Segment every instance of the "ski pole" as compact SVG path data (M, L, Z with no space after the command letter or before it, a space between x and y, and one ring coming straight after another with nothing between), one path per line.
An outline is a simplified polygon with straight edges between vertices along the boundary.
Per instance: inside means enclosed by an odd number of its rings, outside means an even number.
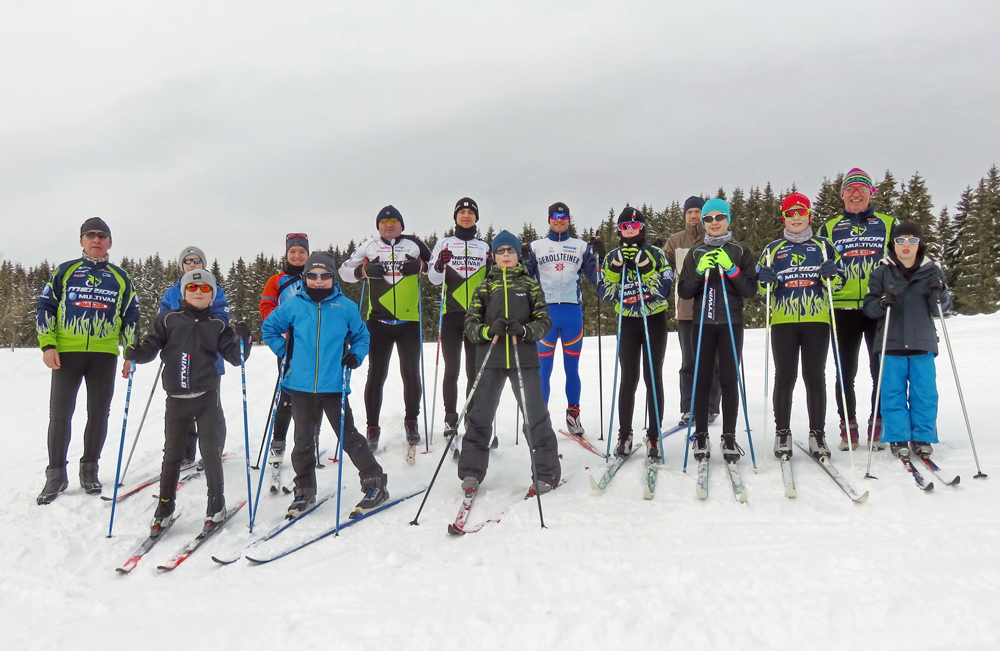
M342 382L341 401L341 419L339 437L337 451L337 458L341 460L338 464L337 504L336 515L335 530L334 537L339 536L341 503L343 468L344 464L342 460L345 431L346 413L346 404L351 375L349 367L345 366Z
M274 415L274 411L269 411L268 416L262 436L261 443L256 464L250 468L257 471L260 467L261 460L268 429L269 429ZM279 368L279 375L276 381L274 392L272 396L272 403L274 403L280 389L281 378L280 367Z
M119 486L123 485L132 458L145 420L162 371L164 363L161 361L153 382L152 388L144 410L126 463L121 475L121 482Z
M281 372L279 373L278 386L282 383L287 369L289 348L292 344L293 332L290 327L286 343L285 354L282 359ZM259 477L258 485L255 498L252 505L251 522L250 527L252 533L252 528L255 521L256 512L259 505L260 495L265 472L261 471ZM278 403L280 396L280 391L275 393L272 408L272 417L270 422L270 426L267 431L265 447L269 448L274 427L274 415L278 407Z
M624 309L624 268L618 285L619 293L619 301L618 320L616 336L616 348L611 406L608 424L608 442L606 448L606 463L610 462L611 445L613 437L613 423L617 399L618 383L618 375L620 363L620 347L621 339L622 317Z
M601 299L597 294L597 290L595 287L595 299L597 311L597 333L599 378L599 398L600 440L604 440L603 392L603 374L602 351Z
M519 409L516 413L515 430L516 437L515 441L515 445L519 445L520 421L520 412Z
M544 520L541 503L541 492L538 485L539 480L538 477L532 438L529 433L530 429L530 420L527 413L527 408L526 397L518 347L518 337L512 336L519 387L520 399L520 405L525 421L525 431L526 441L529 452L533 482L538 508L541 528L545 528Z
M703 329L707 303L709 299L708 292L709 277L707 270L704 277L702 296L702 305L701 314L699 322L695 364L692 383L690 408L689 415L687 433L685 440L685 451L683 467L683 472L686 473L691 437L691 431L694 423L695 413L694 415L695 398L697 391L697 383L700 360Z
M492 353L500 336L494 336L491 342L473 384L460 413L457 420L458 423L462 422L468 408L471 403L477 387ZM411 525L419 525L418 519L420 515L445 459L451 448L450 445L446 445L437 467L427 488L417 513L413 521L410 522Z
M855 466L853 452L853 442L849 440L850 436L848 413L848 406L842 367L835 316L835 311L832 287L830 279L826 278L825 283L830 304L830 310L829 314L833 347L841 397L843 420L848 437L848 447L851 464L853 470ZM873 426L869 431L869 447L874 447L873 432ZM825 247L821 247L823 261L827 262L827 255ZM872 426L877 417L872 417Z
M422 290L419 277L417 282L418 288L418 316L420 347L420 372L421 394L423 405L423 411L425 448L425 452L429 452L429 442L427 414L426 385L424 358L424 346L422 320Z
M974 441L970 420L968 414L953 352L946 324L942 306L939 298L937 303L940 320L946 343L960 401L977 469L977 473L973 478L986 478L989 476L982 472L979 461Z
M116 473L115 487L113 493L111 514L110 518L108 538L112 537L114 518L117 501L117 497L122 458L123 454L128 415L133 378L135 370L135 362L131 361L130 368L127 391L124 409L123 423Z
M722 277L724 272L720 264L716 266L719 270L726 314L730 335L739 388L741 397L752 463L754 472L757 472L752 436L747 409L745 386L743 380L743 374L740 373L740 357L736 348L734 332L731 315L729 308L728 295L726 284L726 279Z
M252 503L252 488L250 470L250 463L248 417L246 385L245 358L245 341L240 337L240 358L244 423L246 466L246 472L248 496L248 503ZM248 517L251 514L248 508ZM252 532L252 520L251 522L251 534Z
M762 446L766 446L769 432L769 404L770 400L769 381L769 374L771 339L771 307L772 283L767 283L765 301L765 335L764 358L764 390L762 432ZM766 263L767 267L772 267L772 252L769 248L766 252ZM763 455L761 469L766 471L767 454Z
M664 459L662 436L662 421L658 399L657 388L655 376L655 368L648 325L646 304L644 298L644 288L641 277L637 269L635 269L636 277L639 287L639 293L646 343L646 349L649 363L650 381L653 396L654 408L654 412L656 419L655 425L657 430L659 445L660 462ZM648 415L648 406L646 410Z
M432 401L430 429L428 433L429 442L433 442L433 435L435 424L436 402L436 391L438 383L438 375L440 363L441 340L442 334L443 320L446 297L446 283L443 277L442 282L441 298L439 305L439 317L435 360L434 375L434 380L432 390Z
M875 414L879 413L880 405L880 397L883 377L885 357L885 350L887 343L890 322L891 306L887 306L883 325L884 329L880 358L879 371L876 390L875 407ZM869 448L865 479L878 479L870 473L871 464L874 447L872 444ZM873 433L875 420L873 417L869 433L870 438ZM845 416L846 414L846 402L845 404Z

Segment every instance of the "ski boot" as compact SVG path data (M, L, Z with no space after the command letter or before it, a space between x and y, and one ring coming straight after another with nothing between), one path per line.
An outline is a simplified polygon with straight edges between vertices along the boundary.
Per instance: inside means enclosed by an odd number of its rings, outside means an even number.
M910 448L914 454L916 454L922 457L928 457L934 452L931 444L926 442L912 441L910 443Z
M648 460L650 464L657 464L661 463L661 457L658 442L658 437L655 433L654 435L647 436L647 447L646 452Z
M420 435L418 429L418 425L416 419L408 419L403 421L407 444L411 446L417 445L420 441Z
M691 419L691 414L688 412L683 412L677 424L679 426L684 426L688 425Z
M499 445L499 440L495 433L490 444L490 449L494 450L498 449Z
M890 442L890 451L892 455L902 459L908 458L910 451L908 442Z
M875 451L880 451L885 449L885 445L881 442L882 420L881 418L874 418L874 429L872 419L869 420L869 446L874 448Z
M721 447L724 460L728 463L737 462L739 458L745 454L741 447L736 443L736 433L724 433L721 438Z
M632 432L630 431L626 433L619 432L618 443L614 453L615 457L621 459L630 455L632 450Z
M175 510L175 499L165 498L159 498L157 506L150 527L150 537L155 538L160 535L169 522Z
M367 440L370 451L374 453L377 450L381 431L380 427L376 425L369 425L367 428Z
M444 436L447 440L458 434L457 424L458 420L458 413L449 412L445 414L444 421Z
M46 482L41 492L37 498L37 505L45 505L51 503L59 494L68 488L68 481L65 466L54 469L46 469L45 473L46 477Z
M708 424L710 425L715 423L719 415L718 411L714 413L709 413L708 418Z
M529 491L527 497L532 497L550 492L554 489L558 482L550 478L540 479L534 483L532 487Z
M210 531L226 518L227 511L224 494L221 490L209 490L208 497L205 520L203 529L204 533Z
M361 483L365 494L363 498L356 506L354 511L350 516L351 519L375 509L388 501L389 495L386 489L387 477L384 473L364 479Z
M815 458L828 457L832 454L825 440L825 432L818 430L810 430L808 439L810 452Z
M288 509L286 519L293 519L308 510L316 501L316 488L294 488L294 498Z
M710 441L707 432L697 432L692 435L691 442L694 458L699 461L710 458Z
M81 486L89 496L102 493L102 486L98 478L98 463L81 462L80 467L80 473L79 477Z
M273 465L282 463L286 448L286 441L274 439L271 443L269 456L268 459L268 463Z
M576 437L583 438L584 432L580 419L580 410L579 405L569 405L566 411L566 423L568 432Z
M774 454L776 458L780 459L785 456L792 457L792 434L790 429L778 429L775 433Z
M858 426L856 420L852 419L845 425L844 421L840 422L841 439L838 448L841 451L848 451L850 445L850 449L857 449L859 438ZM850 438L850 444L848 442L848 434Z
M480 483L474 476L468 476L462 479L462 488L465 498L469 498L479 491Z

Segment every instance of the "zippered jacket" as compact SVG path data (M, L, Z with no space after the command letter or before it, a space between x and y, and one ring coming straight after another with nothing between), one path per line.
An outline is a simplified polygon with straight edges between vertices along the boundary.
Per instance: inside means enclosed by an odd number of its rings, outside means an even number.
M833 260L841 266L841 257L827 240L813 237L802 243L794 243L784 238L773 241L765 247L758 262L758 266L770 266L776 273L778 277L774 283L768 284L758 283L758 292L764 297L771 291L771 324L819 322L830 323L830 300L826 293L826 281L819 273L820 265L826 260ZM830 280L830 286L834 293L844 284L842 266L839 274Z
M456 236L449 236L438 239L431 254L427 274L430 281L435 285L441 285L442 281L446 284L445 314L457 312L466 313L474 291L485 279L491 257L490 244L476 237L466 240ZM434 268L441 252L446 249L452 251L452 259L446 264L443 272L437 272Z
M898 304L892 308L886 349L887 353L908 351L938 353L938 337L932 318L939 315L936 302L932 302L927 284L932 277L939 277L946 289L942 290L942 308L945 312L950 309L952 301L946 285L946 276L938 264L925 255L921 264L907 281L894 257L885 257L871 275L868 285L869 291L864 300L864 313L871 318L879 320L872 354L881 353L884 331L886 310L880 304L881 296L886 293L896 294L899 298Z
M856 214L845 212L825 223L818 231L817 236L828 240L843 258L844 284L834 295L834 308L848 308L859 309L863 307L863 301L868 291L869 276L881 260L888 255L892 228L899 221L895 218L875 211L871 208Z
M53 347L59 352L100 352L119 355L119 345L125 348L134 342L140 314L138 298L129 275L121 268L108 262L91 262L84 257L57 265L50 280L44 287L38 301L36 324L39 345L44 350Z
M697 225L686 225L685 229L671 235L664 250L671 267L678 273L683 268L684 262L691 249L703 243L705 234L703 222L699 221ZM675 299L675 311L677 320L692 321L692 309L693 301L689 299L681 299L677 293L680 283L674 283Z
M413 236L404 235L394 240L374 237L361 244L350 258L341 265L339 273L344 282L353 283L362 280L367 283L368 304L364 316L365 320L373 319L393 321L419 321L419 274L404 277L399 269L409 256L421 259L426 264L430 259L430 251L422 241ZM383 278L369 278L364 275L363 268L366 262L381 262L386 270Z
M303 279L301 274L288 274L281 272L270 277L266 284L262 294L259 306L259 310L262 320L267 318L272 311L281 304L301 292L303 288Z
M569 237L569 232L558 234L550 230L547 237L530 243L530 254L525 263L528 273L539 281L544 291L548 304L580 304L582 299L581 283L584 276L597 287L598 258L583 239Z
M465 334L469 340L479 345L477 352L477 365L481 365L491 340L486 333L490 325L500 318L514 320L525 326L526 334L517 341L518 351L522 368L536 368L540 366L536 343L553 328L544 293L539 283L528 274L522 263L512 268L506 270L494 265L488 273L486 279L475 291L465 319ZM516 364L510 336L505 335L497 342L486 367L491 368L515 368Z
M263 340L279 358L284 356L286 343L285 335L291 326L294 339L289 369L282 384L283 389L312 393L339 393L343 391L344 368L342 362L345 351L345 340L349 341L349 351L361 362L368 355L370 336L357 305L343 294L335 283L333 292L318 304L303 291L274 309L262 325Z
M620 272L613 269L611 262L620 247L612 250L605 256L598 291L601 300L614 303L616 312L623 306L623 316L641 318L644 301L647 316L667 310L674 274L664 251L658 247L644 242L641 247L653 260L653 269L649 271L641 278L633 265L627 264ZM640 301L640 285L643 291Z
M717 266L706 272L708 279L707 293L705 286L705 277L697 272L698 263L705 254L719 247L703 244L696 247L687 256L680 278L679 296L684 299L694 299L692 307L694 324L702 323L702 312L704 308L704 323L710 325L732 323L740 325L743 321L743 300L755 296L757 288L754 257L748 247L735 241L729 241L722 246L739 270L735 275L720 274ZM726 282L726 296L723 296L722 282ZM728 299L729 315L724 309ZM707 301L703 309L702 302Z
M220 388L220 374L216 368L219 355L235 367L240 364L239 341L234 331L224 320L213 313L214 308L196 309L184 302L176 309L160 312L155 319L151 330L139 344L126 350L125 357L141 364L152 361L158 354L163 362L162 383L167 395L182 395L213 390ZM252 346L245 342L245 358L249 357Z

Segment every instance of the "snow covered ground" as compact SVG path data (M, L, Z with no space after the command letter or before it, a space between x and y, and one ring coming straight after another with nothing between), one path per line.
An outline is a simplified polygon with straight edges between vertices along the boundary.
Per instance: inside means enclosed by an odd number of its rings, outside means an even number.
M874 481L864 479L864 455L835 452L835 462L857 489L872 491L867 504L853 504L811 460L794 457L798 498L784 498L780 472L767 443L756 437L758 474L742 461L750 502L735 503L721 459L713 458L710 497L698 502L692 474L682 475L683 437L676 434L665 441L667 469L661 472L655 501L642 500L642 461L630 460L602 496L590 490L587 475L600 475L602 460L560 436L566 485L542 500L548 529L540 530L535 502L520 500L530 478L525 444L515 445L513 394L506 393L497 421L501 443L470 521L477 522L513 505L501 521L474 535L454 538L445 533L461 499L454 463L448 459L416 528L408 525L419 504L413 499L286 558L264 566L217 566L209 557L247 542L246 512L174 572L159 576L155 568L199 530L205 500L203 479L179 491L184 516L129 577L114 572L145 534L153 508L152 490L118 505L113 539L106 538L111 504L83 494L76 479L85 414L80 400L70 452L71 488L48 507L34 504L44 480L49 375L37 350L0 351L5 468L0 475L0 640L4 649L166 649L170 648L505 649L672 648L697 649L996 649L1000 643L1000 584L999 445L995 422L1000 316L948 319L981 461L990 478L978 480L943 340L938 366L941 401L939 464L963 477L960 486L922 494L900 464L884 452L874 455ZM395 497L427 485L440 452L419 456L415 467L405 466L400 382L390 377L382 419L384 447L377 453ZM240 455L225 465L229 503L246 496L239 370L223 378L229 429L228 449ZM255 459L275 379L273 355L258 347L247 365L252 454ZM129 473L130 481L157 470L162 446L163 393L157 391ZM747 332L745 353L751 425L759 433L763 417L763 331ZM583 361L587 437L599 445L597 341L587 339ZM107 495L113 486L126 383L119 379L101 471ZM335 508L329 502L266 548L272 550L331 525ZM126 455L155 375L155 364L141 367L133 388ZM665 366L667 401L665 422L676 420L679 349L671 334ZM290 498L263 496L258 515L258 533L280 518ZM603 338L605 418L610 408L614 337ZM351 464L345 468L344 515L361 495ZM806 423L800 382L792 429L804 441ZM354 375L355 411L363 425L364 367ZM336 486L335 463L318 474L321 493ZM561 422L565 399L557 388L550 403L555 422ZM830 365L828 431L837 431ZM336 443L326 424L322 438L330 451ZM859 394L871 384L859 374ZM553 387L562 387L558 365ZM742 423L738 441L747 449Z

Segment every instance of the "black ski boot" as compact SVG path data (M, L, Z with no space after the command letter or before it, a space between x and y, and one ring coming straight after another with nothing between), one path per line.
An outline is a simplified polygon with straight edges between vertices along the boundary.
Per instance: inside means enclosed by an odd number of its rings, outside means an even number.
M370 451L373 452L377 451L381 429L378 425L372 426L371 425L367 427L367 440Z
M362 480L362 488L365 492L363 499L357 504L355 510L350 516L351 519L375 509L388 501L389 495L386 489L387 477L384 473L379 475Z
M529 491L527 497L531 497L552 492L558 483L552 478L542 478L535 482L531 489Z
M444 434L445 438L450 438L458 434L457 426L458 418L458 413L449 412L445 414L444 423L445 421Z
M624 458L631 454L632 448L632 442L633 436L631 431L624 433L619 432L618 443L614 453L616 458Z
M922 457L928 457L934 452L931 444L926 442L912 441L911 440L910 445L912 452Z
M293 519L308 510L316 501L316 488L294 488L294 498L287 511L287 519Z
M646 452L650 464L657 464L661 463L661 457L658 442L658 435L655 434L647 436L647 447Z
M717 419L720 413L716 412L714 413L709 413L708 418L708 423L709 425L714 424L714 423Z
M722 443L721 447L724 460L728 463L739 461L739 458L745 454L741 447L736 442L736 433L724 433L722 436Z
M689 424L692 415L688 412L683 412L678 422L678 426L685 426Z
M899 458L908 458L910 451L908 442L890 442L890 448L891 454Z
M159 536L167 525L175 510L175 499L161 498L158 502L150 527L150 537L155 538Z
M404 420L404 426L407 444L413 446L419 444L420 440L420 434L419 434L417 421L413 419Z
M50 504L59 494L68 488L68 480L65 465L61 468L51 469L46 469L45 473L46 477L46 483L41 492L37 498L37 505L43 505Z
M87 494L92 495L100 494L102 491L102 486L98 478L98 463L81 463L80 465L80 473L79 477L81 486Z
M710 458L710 442L708 432L697 432L692 435L692 440L691 442L694 458L699 461Z
M207 504L205 521L203 531L209 531L219 524L226 518L227 510L223 491L221 490L209 490Z
M479 491L480 483L474 476L468 476L463 478L462 485L464 496L467 498L471 497Z

